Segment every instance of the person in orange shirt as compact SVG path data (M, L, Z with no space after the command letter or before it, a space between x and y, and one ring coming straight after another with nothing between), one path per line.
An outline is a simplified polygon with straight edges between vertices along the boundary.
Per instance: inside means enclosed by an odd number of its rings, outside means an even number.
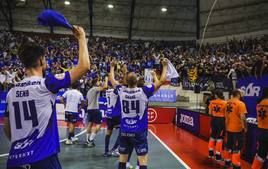
M257 153L254 160L252 167L252 169L261 169L264 161L265 161L266 158L268 153L268 87L267 87L263 89L263 93L261 98L258 104L257 105L257 112L258 130L258 138L257 136L258 144L258 148Z
M216 159L217 161L221 160L222 145L225 132L225 115L226 103L227 103L224 99L223 92L218 90L217 89L214 93L216 99L215 99L210 102L209 109L209 114L213 116L211 122L211 133L208 147L209 149L209 158L213 158L214 156L214 150L216 153Z
M241 100L242 96L242 92L239 90L234 90L232 93L232 99L230 99L227 103L225 114L225 119L227 135L227 141L224 154L225 164L228 168L231 164L232 163L234 169L239 169L241 168L240 157L240 152L243 146L243 132L246 132L247 130L246 116L245 115L247 112L246 106Z

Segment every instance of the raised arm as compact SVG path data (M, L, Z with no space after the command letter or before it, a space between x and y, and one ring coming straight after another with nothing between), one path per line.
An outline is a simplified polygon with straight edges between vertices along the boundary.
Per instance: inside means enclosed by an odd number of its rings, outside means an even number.
M110 67L109 80L111 83L113 87L114 87L119 84L118 81L115 80L114 75L115 63L114 59L113 61L111 61Z
M167 69L168 63L167 59L163 59L162 62L163 69L162 72L160 79L160 80L155 81L154 84L155 90L159 89L161 85L163 85L165 83L166 79Z
M73 83L78 80L85 74L90 70L90 62L87 45L85 33L83 27L73 26L74 28L73 32L74 36L78 39L79 47L79 53L78 64L77 66L73 68L69 71L71 79L71 83Z
M105 77L104 84L98 88L98 91L102 91L107 90L108 86L108 77Z

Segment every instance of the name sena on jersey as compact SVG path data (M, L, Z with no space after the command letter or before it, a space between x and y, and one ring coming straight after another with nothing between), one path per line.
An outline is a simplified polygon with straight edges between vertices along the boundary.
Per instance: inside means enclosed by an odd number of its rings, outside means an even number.
M16 91L16 97L28 97L29 95L29 91L28 90L24 90L22 91Z

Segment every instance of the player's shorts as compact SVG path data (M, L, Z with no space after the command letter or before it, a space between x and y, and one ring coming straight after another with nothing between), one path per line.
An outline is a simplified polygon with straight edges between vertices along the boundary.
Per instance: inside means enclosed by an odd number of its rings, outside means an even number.
M102 122L102 115L100 111L101 110L95 109L90 109L92 110L87 110L88 116L87 114L88 122L91 122L97 124L101 124Z
M131 153L134 148L138 156L143 156L147 154L148 152L148 145L147 138L148 132L146 131L138 133L134 133L120 132L119 145L119 153L122 154L127 154Z
M241 150L243 146L243 132L231 132L227 131L227 139L226 148L228 151L237 152Z
M49 157L40 161L30 164L24 165L24 166L8 168L6 169L27 169L25 168L34 169L62 169L61 165L58 158L58 155L53 155Z
M221 117L213 117L211 121L211 138L216 139L223 139L225 134L225 118Z
M120 121L121 117L120 116L116 116L111 118L106 118L107 125L107 129L110 130L111 130L116 127L120 125Z
M65 114L65 121L71 123L76 123L78 119L78 113L74 112L72 112L66 111Z
M258 156L262 158L262 159L266 159L266 158L268 154L268 129L260 129L259 127L258 132L257 138L258 142L258 148L257 152Z

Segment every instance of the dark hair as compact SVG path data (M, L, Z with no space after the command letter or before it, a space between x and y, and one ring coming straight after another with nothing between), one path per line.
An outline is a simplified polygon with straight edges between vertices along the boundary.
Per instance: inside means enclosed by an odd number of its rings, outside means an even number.
M232 91L231 95L234 97L241 95L241 92L238 90L236 89Z
M219 98L224 100L224 96L222 91L220 90L215 90L214 93L215 97Z
M19 50L19 57L23 65L27 68L34 68L38 66L39 65L38 60L42 57L44 57L45 52L44 48L39 45L35 43L28 43L26 44L21 46Z
M91 83L92 83L92 88L94 85L95 87L98 81L98 78L94 78Z
M77 82L73 83L71 87L73 88L71 89L78 89L79 83L80 82Z

